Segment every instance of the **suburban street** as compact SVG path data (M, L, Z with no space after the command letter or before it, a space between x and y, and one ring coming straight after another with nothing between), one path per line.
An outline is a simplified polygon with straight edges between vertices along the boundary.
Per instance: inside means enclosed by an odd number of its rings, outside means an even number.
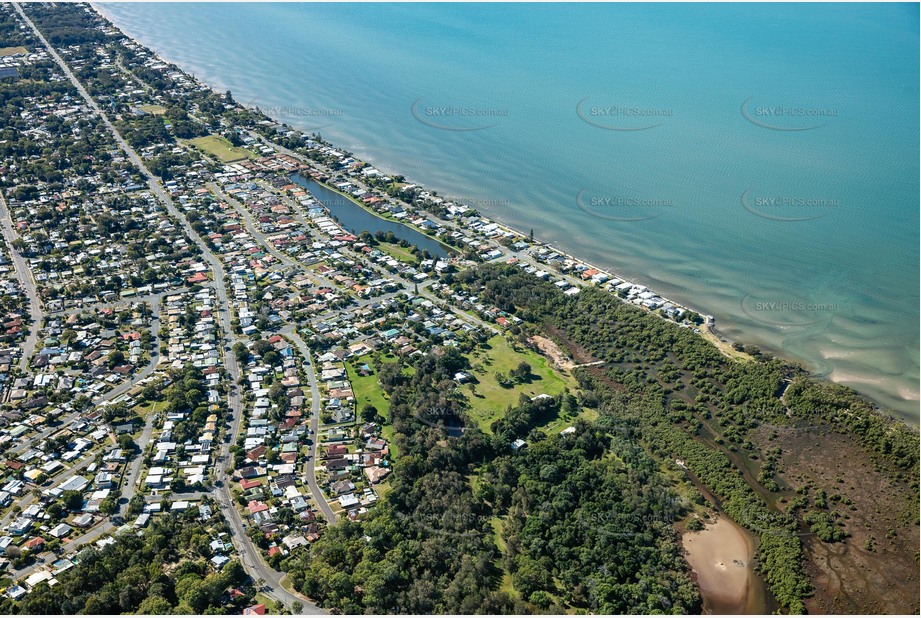
M218 301L218 316L227 348L233 344L228 340L232 332L229 310L231 305L227 296L223 266L220 261L195 232L186 218L175 206L169 196L135 151L123 138L59 55L17 3L15 8L87 103L100 117L130 161L140 169L153 193L181 225L189 238L199 247L202 256L210 265ZM268 567L246 534L239 514L233 506L226 466L218 464L217 476L223 490L224 499L220 500L222 511L234 532L233 540L238 549L245 568L254 580L263 579L266 583L265 594L285 604L289 609L295 601L301 603L306 613L326 613L304 597L290 593L281 584L282 574ZM241 377L237 360L233 354L224 353L223 359L234 386L228 399L232 413L231 431L221 449L221 463L226 462L230 445L239 431L242 417L242 400L235 382Z
M310 432L311 438L306 469L306 480L311 493L330 525L336 524L337 517L330 506L316 480L316 472L315 468L317 459L320 406L320 394L309 349L294 327L289 325L282 329L281 333L290 339L296 347L304 360L303 367L307 376L307 381L311 391L311 411Z
M42 307L31 272L25 260L16 249L12 242L20 237L13 228L11 217L4 197L0 192L0 223L10 253L10 257L22 290L26 293L29 303L29 310L28 335L22 346L22 355L19 361L19 371L25 371L37 344L39 331L41 325Z

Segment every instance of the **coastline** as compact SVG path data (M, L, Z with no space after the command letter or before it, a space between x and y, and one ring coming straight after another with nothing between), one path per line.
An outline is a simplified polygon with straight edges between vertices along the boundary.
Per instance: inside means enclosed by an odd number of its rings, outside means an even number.
M861 397L870 402L882 413L888 416L897 418L910 426L917 428L918 423L917 412L913 415L905 415L886 405L877 398L853 385L862 383L873 384L868 380L854 380L852 376L833 371L820 373L812 362L788 351L766 343L759 343L759 347L781 359L802 366L812 378L838 384L843 384L858 392ZM534 242L567 258L615 278L645 286L643 282L646 278L640 273L628 276L619 275L613 267L602 267L580 258L553 245L538 240ZM500 228L525 238L530 235L514 228L512 224L502 221L501 215L488 212L490 207L476 208L481 217L494 223ZM704 317L712 317L711 312L698 309L693 299L682 301L673 300L661 294L657 294L663 299L675 305L695 312ZM891 398L904 400L908 402L918 402L917 397L910 397L911 393L902 388L890 394ZM100 15L119 30L124 32L107 13L103 6L94 3L90 6ZM221 89L189 74L189 77L198 84L220 94ZM716 338L730 345L734 341L714 329L716 318L711 330ZM371 208L347 196L354 203L360 206L366 211L386 221L391 219L383 218ZM168 64L180 66L151 49L151 53L159 60ZM424 231L400 221L398 222L424 234L429 238L440 243L439 239L430 235ZM264 114L279 124L289 124L269 114ZM421 187L430 186L420 182L415 184ZM373 161L373 157L366 157L366 161ZM336 189L323 184L328 188L339 193ZM124 34L133 40L138 41L129 35ZM655 287L648 286L651 292ZM387 166L374 166L379 168Z

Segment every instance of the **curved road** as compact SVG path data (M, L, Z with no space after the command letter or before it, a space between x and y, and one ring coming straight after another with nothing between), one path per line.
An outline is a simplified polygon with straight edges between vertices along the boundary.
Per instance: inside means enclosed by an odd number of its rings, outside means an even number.
M316 480L315 466L317 459L319 419L320 414L320 395L315 373L311 359L310 350L292 325L288 325L280 330L281 333L291 339L303 358L303 364L307 377L307 381L311 391L311 443L309 447L306 479L309 488L314 498L330 525L335 525L337 517L330 506Z

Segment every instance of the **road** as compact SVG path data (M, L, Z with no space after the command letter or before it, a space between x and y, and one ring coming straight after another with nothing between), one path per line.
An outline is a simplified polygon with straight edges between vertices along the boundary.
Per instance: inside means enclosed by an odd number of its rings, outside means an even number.
M308 453L308 464L306 470L306 480L311 493L330 525L336 524L337 519L336 514L332 510L316 480L316 466L319 437L320 404L321 398L309 349L294 327L289 325L279 331L294 343L304 361L302 365L307 376L307 381L311 391L311 419L310 423L311 437L311 442Z
M120 383L110 390L93 398L92 402L94 406L99 406L118 397L132 389L142 380L152 375L158 366L160 358L159 353L159 324L160 306L159 299L151 299L152 312L150 329L152 334L150 360L148 365L129 379ZM77 411L69 414L60 422L55 423L54 427L48 427L39 434L31 436L23 441L17 452L20 454L30 449L35 443L43 441L47 438L72 422L81 415L83 411Z
M425 289L431 280L419 285L418 295L422 296L470 324L474 325L494 334L499 334L499 330L489 323L461 311L452 306ZM296 159L301 162L329 173L323 166L309 159L298 153L288 149L268 140L250 130L248 134L282 153ZM367 261L367 266L386 279L392 275L376 264ZM292 208L295 215L303 221L299 206L282 194L282 199ZM350 177L350 181L358 187L369 191L370 189L357 180ZM312 226L306 226L312 237L322 240ZM395 200L408 208L412 207L401 200ZM440 220L445 227L450 225L446 222Z
M39 332L41 326L42 308L31 270L23 257L13 246L13 241L19 238L12 225L12 218L2 193L0 193L0 223L3 229L3 234L9 249L11 260L22 290L26 293L29 304L29 311L28 334L21 347L22 355L19 361L19 370L24 373L28 368L29 361L37 345Z
M317 482L315 469L317 458L320 403L321 399L311 358L310 350L292 325L287 325L279 331L291 339L304 360L303 365L311 391L311 443L309 448L306 478L309 489L321 511L331 525L335 524L337 518ZM247 229L257 242L282 263L300 270L317 285L324 284L333 287L332 283L323 277L306 269L301 263L278 250L274 246L258 228L250 210L238 201L225 193L214 183L206 183L207 188L217 197L226 202L240 214ZM301 222L306 226L306 222Z
M236 383L240 376L238 362L233 354L224 354L224 363L231 377L233 387L228 398L232 412L230 441L225 441L221 450L223 456L217 467L217 475L223 490L222 510L234 533L233 543L238 547L244 566L252 578L266 580L268 588L264 593L290 607L294 600L302 604L305 613L326 613L304 597L290 593L279 583L283 575L268 566L245 533L239 513L232 506L228 476L222 463L226 462L230 444L239 430L242 417L242 400ZM96 102L88 93L63 60L25 13L19 4L15 4L15 8L86 102L99 116L128 158L146 178L148 187L185 231L187 236L199 247L201 254L211 267L219 306L218 315L225 340L232 332L229 311L230 304L227 297L223 266L193 229L186 218L176 207L170 197L134 150L123 138Z

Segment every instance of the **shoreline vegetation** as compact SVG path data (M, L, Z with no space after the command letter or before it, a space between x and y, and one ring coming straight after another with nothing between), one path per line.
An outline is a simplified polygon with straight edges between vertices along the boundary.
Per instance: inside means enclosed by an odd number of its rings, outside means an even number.
M738 358L748 358L746 353L736 354L726 348L740 345L717 331L716 324L716 317L695 307L692 301L678 302L657 294L667 302L705 317L708 328L702 329L700 335L711 342L726 355ZM457 250L426 231L401 220L385 216L366 204L317 179L311 179L348 199L369 213L386 221L400 224L420 233L453 251ZM606 274L613 279L629 282L641 280L643 276L629 277L619 275L612 269L600 267L547 243L535 241L535 243L574 262L583 264L590 268ZM871 402L881 411L916 429L920 428L916 419L914 424L909 420L896 415L868 395L859 392L861 397ZM487 219L502 230L527 239L528 235L510 225L487 217L474 208L480 218ZM276 119L256 106L250 108L243 105L244 109L257 110L260 114L287 129L304 133L283 121ZM114 21L106 14L104 7L91 4L92 9L101 17L114 25ZM221 94L215 87L196 78L191 77L197 83L209 89L216 94ZM158 60L172 66L179 66L158 53L150 51ZM810 376L833 383L839 384L829 378L810 371ZM336 148L333 144L321 138L320 142L332 148ZM786 359L790 362L802 366L802 362ZM777 350L771 350L772 354L783 357ZM339 149L347 155L352 156L350 151ZM416 186L423 187L421 183L411 183ZM429 191L432 195L437 196L437 192ZM853 387L846 387L856 391ZM268 141L264 136L259 136Z
M917 612L918 433L848 388L809 375L799 366L742 345L750 360L729 354L685 321L699 316L686 309L683 323L651 311L584 277L573 294L512 264L480 257L466 268L442 279L449 292L482 302L509 345L527 348L532 337L544 337L574 362L569 372L576 385L556 395L522 396L484 430L471 421L471 403L455 376L474 371L469 357L485 343L471 339L376 363L373 369L389 405L388 423L398 452L387 495L365 520L343 521L302 552L277 561L294 588L326 607L349 613L519 613L536 611L610 613L694 613L713 577L701 567L695 587L678 531L713 530L724 516L759 537L753 567L779 605L788 612ZM208 93L197 95L227 101L225 112L234 132L249 129L282 152L289 148L319 169L342 158L318 135L309 137L240 104L193 78ZM846 543L834 566L820 564L814 554ZM572 426L548 436L540 428L560 417L572 418ZM887 581L865 589L866 568ZM564 252L548 249L587 269L608 274ZM497 228L523 242L530 237L493 221ZM525 363L514 379L532 380L532 368ZM29 12L69 11L73 9L28 6Z

